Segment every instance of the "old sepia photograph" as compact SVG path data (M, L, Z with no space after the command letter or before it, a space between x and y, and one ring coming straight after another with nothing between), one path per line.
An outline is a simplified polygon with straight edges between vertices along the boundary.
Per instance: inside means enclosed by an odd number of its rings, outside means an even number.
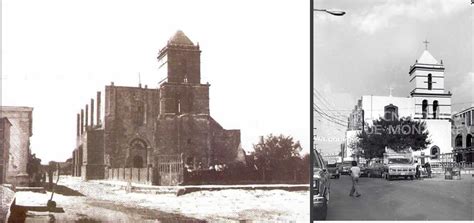
M310 132L311 113L310 100L310 3L305 1L193 1L189 0L131 1L116 1L4 0L2 4L2 47L0 139L0 222L310 222L311 137ZM446 56L446 64L452 62Z
M314 126L312 208L313 220L371 220L394 221L458 220L471 222L474 217L473 207L474 159L473 142L474 126L473 16L474 8L469 0L410 0L340 1L314 0L313 13L313 122Z

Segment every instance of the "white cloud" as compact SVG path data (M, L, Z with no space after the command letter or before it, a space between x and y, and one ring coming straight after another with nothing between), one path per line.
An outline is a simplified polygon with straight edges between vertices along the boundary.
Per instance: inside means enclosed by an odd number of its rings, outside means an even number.
M415 1L411 0L390 0L381 5L377 5L367 10L355 15L352 24L364 32L372 34L378 30L391 27L395 19L402 18L414 19L424 21L433 19L443 15L447 15L458 12L460 10L464 9L470 5L464 0L454 0L450 1L436 0L419 0Z

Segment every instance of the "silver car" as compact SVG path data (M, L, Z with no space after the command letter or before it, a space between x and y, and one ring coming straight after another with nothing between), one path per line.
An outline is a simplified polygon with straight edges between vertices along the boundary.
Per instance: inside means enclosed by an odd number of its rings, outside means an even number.
M322 220L326 219L330 192L330 175L328 171L324 161L321 156L317 151L314 151L313 164L313 208L314 220Z

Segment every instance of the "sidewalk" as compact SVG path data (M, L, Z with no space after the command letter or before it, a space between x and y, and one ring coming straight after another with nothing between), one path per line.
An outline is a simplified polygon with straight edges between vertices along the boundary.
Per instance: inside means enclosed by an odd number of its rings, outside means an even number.
M144 184L131 183L131 188L128 188L128 182L121 181L99 180L91 180L88 182L98 183L104 185L120 187L122 189L127 190L127 187L130 192L142 193L159 194L171 194L182 195L188 193L200 191L212 191L232 189L251 190L272 190L299 191L309 191L310 184L261 184L239 185L196 185L174 186L156 186Z
M444 173L440 173L432 174L432 177L430 178L424 178L421 180L434 181L440 181L455 182L459 182L470 181L474 180L474 176L471 174L465 174L461 172L461 179L459 180L453 179L451 180L445 179L445 177ZM474 172L473 173L474 175Z

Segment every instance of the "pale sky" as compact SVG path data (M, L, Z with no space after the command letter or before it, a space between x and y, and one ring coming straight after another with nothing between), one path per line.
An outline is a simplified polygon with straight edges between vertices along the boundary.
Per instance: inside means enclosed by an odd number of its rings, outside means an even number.
M427 49L438 61L443 60L445 67L445 89L452 92L452 111L456 112L473 105L473 82L474 78L473 65L473 7L468 0L348 0L333 1L327 0L314 0L314 8L339 10L346 11L346 15L339 17L320 12L315 12L314 25L315 32L314 45L314 82L315 86L341 115L347 115L362 95L389 95L389 87L394 87L392 95L400 97L408 97L410 90L408 76L409 67L419 58L425 48L422 42L426 39L430 42ZM345 127L330 123L319 118L315 120L318 136L331 139L344 139ZM339 145L343 141L331 142L318 141L318 147L327 153L335 153L340 151Z
M183 30L194 43L199 42L202 51L201 58L202 83L210 82L210 113L225 129L241 129L243 149L250 150L260 135L275 134L291 135L302 143L305 152L309 151L310 94L309 81L309 2L305 1L200 1L98 1L86 0L78 1L48 0L36 1L8 0L2 2L2 63L1 104L9 106L33 106L33 133L31 149L45 163L51 160L63 161L70 157L75 146L76 124L76 114L100 91L104 92L104 86L114 81L116 85L137 86L140 71L143 85L147 84L149 88L155 87L164 76L158 72L157 56L159 51L177 30Z

